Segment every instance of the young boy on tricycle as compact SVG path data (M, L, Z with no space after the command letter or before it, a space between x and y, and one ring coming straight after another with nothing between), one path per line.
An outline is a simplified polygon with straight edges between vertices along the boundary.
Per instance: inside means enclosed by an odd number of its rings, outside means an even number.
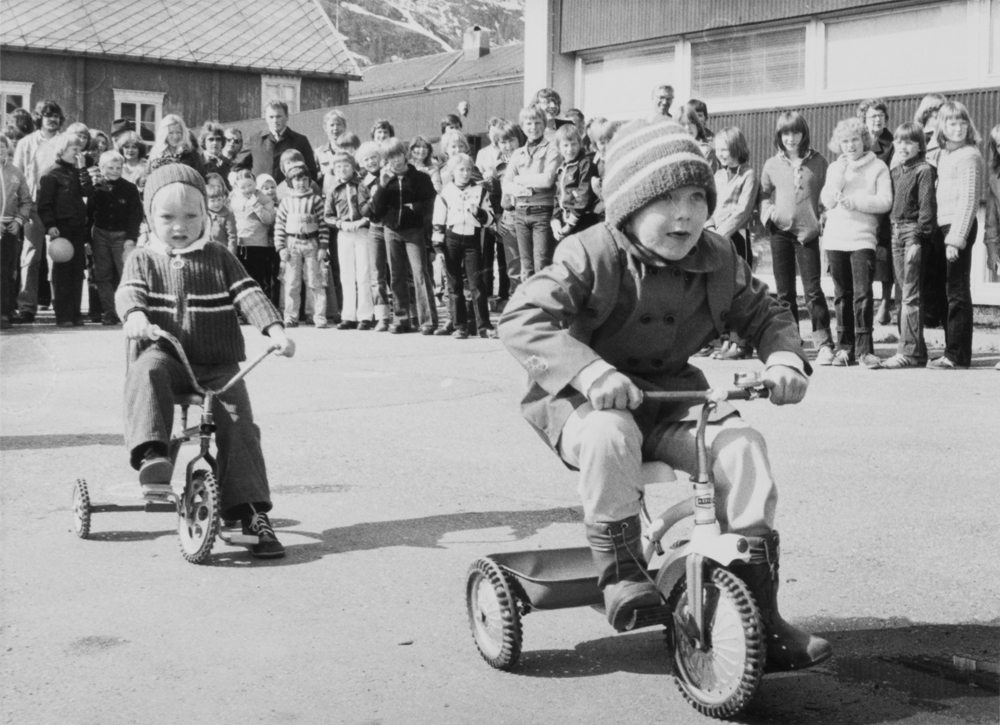
M226 246L210 242L205 183L200 174L186 165L174 163L158 167L146 180L144 204L150 231L150 243L129 256L116 295L116 307L128 339L137 341L140 354L130 363L126 377L124 400L126 446L147 498L169 492L173 466L168 449L173 418L174 396L194 393L187 371L172 349L150 340L157 327L178 339L201 386L217 388L235 376L246 355L237 310L272 340L280 354L291 357L296 347L286 335L279 315L260 288ZM242 521L243 533L259 537L249 552L257 558L273 558L285 555L267 516L271 504L259 429L255 424L245 383L241 380L213 400L223 520Z
M802 349L798 328L789 311L770 297L728 240L703 229L717 202L713 174L695 141L676 123L639 120L620 128L608 149L603 187L607 221L561 241L552 263L521 285L500 319L500 338L529 374L530 388L522 403L522 413L568 466L578 470L586 533L598 572L609 622L621 632L635 609L660 605L660 595L646 574L640 538L641 463L656 459L688 472L696 470L695 429L700 405L643 403L643 391L707 390L705 375L687 359L728 327L753 344L765 366L763 380L775 405L799 403L805 395L811 368ZM778 535L773 526L777 496L763 436L744 422L730 405L721 402L713 413L706 437L717 497L716 514L722 530L744 535L751 544L751 562L734 566L757 600L765 627L768 671L806 668L831 656L830 644L785 622L777 612Z

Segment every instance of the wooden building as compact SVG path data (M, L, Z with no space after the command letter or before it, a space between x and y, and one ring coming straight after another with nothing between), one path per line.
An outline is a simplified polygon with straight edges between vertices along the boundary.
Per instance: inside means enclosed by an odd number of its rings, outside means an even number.
M360 80L351 80L349 88L349 102L297 114L290 119L290 126L310 139L317 146L326 142L322 118L332 107L343 111L350 127L363 141L369 138L372 126L377 119L389 119L398 137L407 139L420 134L432 139L439 137L441 119L448 113L455 113L460 100L469 102L469 116L463 120L465 129L471 136L485 133L489 117L496 116L516 120L523 103L524 63L524 44L517 43L497 48L490 48L487 31L473 28L467 32L463 49L368 67ZM237 125L246 134L263 128L263 121L254 119Z
M203 4L162 0L0 0L0 90L5 114L18 107L30 109L40 99L59 101L69 121L81 120L93 128L108 130L116 117L137 119L144 137L151 140L157 123L164 114L177 113L193 128L212 118L225 122L261 115L264 103L276 97L286 101L293 113L347 102L349 81L361 77L357 66L318 0L255 0L251 3Z
M837 121L854 114L858 102L871 96L888 99L890 129L911 118L922 95L934 91L965 104L983 135L1000 122L1000 0L814 0L808 3L795 0L704 0L695 3L678 0L631 0L615 4L614 22L610 22L605 0L526 0L525 100L541 87L554 86L563 97L563 107L578 106L589 117L600 115L615 119L628 119L652 114L651 91L661 83L675 87L675 108L692 97L708 104L710 128L738 125L748 137L756 170L773 152L774 121L780 109L800 109L809 122L814 148L823 153ZM983 244L974 247L972 284L975 303L1000 305L1000 278L986 269ZM765 279L769 271L766 265L758 270Z

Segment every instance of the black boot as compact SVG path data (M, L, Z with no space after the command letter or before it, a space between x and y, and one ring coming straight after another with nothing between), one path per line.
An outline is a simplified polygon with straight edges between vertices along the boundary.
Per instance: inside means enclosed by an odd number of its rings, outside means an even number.
M618 631L624 631L635 609L656 606L662 603L658 591L645 574L645 563L640 541L641 527L639 516L634 516L617 522L593 524L586 524L586 534L599 575L598 584L604 595L605 608L609 623Z
M775 531L763 537L746 536L750 544L751 561L747 564L734 564L730 567L748 586L756 601L760 610L767 646L767 657L766 670L770 673L805 669L828 659L832 654L832 649L828 641L797 628L782 619L777 604L779 548L779 534Z

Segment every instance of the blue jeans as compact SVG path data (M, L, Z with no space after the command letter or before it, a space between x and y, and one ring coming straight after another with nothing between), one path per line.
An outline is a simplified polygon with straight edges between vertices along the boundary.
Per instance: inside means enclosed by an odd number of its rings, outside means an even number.
M892 251L895 275L901 292L901 299L899 313L899 341L896 352L919 362L926 361L928 356L923 334L923 314L922 281L927 258L926 251L928 240L917 234L917 223L902 222L892 225Z
M946 262L945 281L947 300L947 316L944 322L945 332L945 357L958 366L970 366L972 358L973 316L970 281L972 248L977 232L977 220L973 220L966 241L965 248L959 251L958 259L954 262ZM940 238L935 243L943 246L951 225L946 225L941 228Z
M838 348L859 357L866 354L873 354L873 294L872 285L875 269L876 252L872 248L854 251L828 251L827 255L835 290L834 301L837 318Z
M829 309L820 282L821 265L818 239L801 245L793 235L772 228L770 239L772 258L772 268L775 281L777 299L788 307L798 325L798 313L796 283L796 263L803 283L805 301L811 320L814 346L818 348L822 345L832 346Z
M536 272L551 264L555 247L555 242L551 227L553 207L539 206L517 208L514 213L516 233L521 264L521 281L524 281Z
M385 226L384 231L386 247L389 254L389 263L393 300L394 318L397 323L408 323L410 319L410 290L407 283L407 271L412 272L413 284L418 320L421 327L436 328L438 323L436 307L431 304L432 290L429 271L429 261L427 256L422 228L397 230Z
M450 283L450 309L451 319L456 329L467 329L467 309L465 297L465 280L467 279L477 330L481 331L491 328L488 305L488 296L482 267L483 261L480 238L483 230L473 235L458 235L447 229L445 236L445 259L447 272Z

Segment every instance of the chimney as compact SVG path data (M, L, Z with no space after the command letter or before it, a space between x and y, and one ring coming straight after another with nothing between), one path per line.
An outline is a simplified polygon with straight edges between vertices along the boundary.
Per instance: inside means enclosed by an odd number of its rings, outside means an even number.
M464 35L463 48L463 60L474 60L482 57L490 53L489 31L477 25L466 30Z

